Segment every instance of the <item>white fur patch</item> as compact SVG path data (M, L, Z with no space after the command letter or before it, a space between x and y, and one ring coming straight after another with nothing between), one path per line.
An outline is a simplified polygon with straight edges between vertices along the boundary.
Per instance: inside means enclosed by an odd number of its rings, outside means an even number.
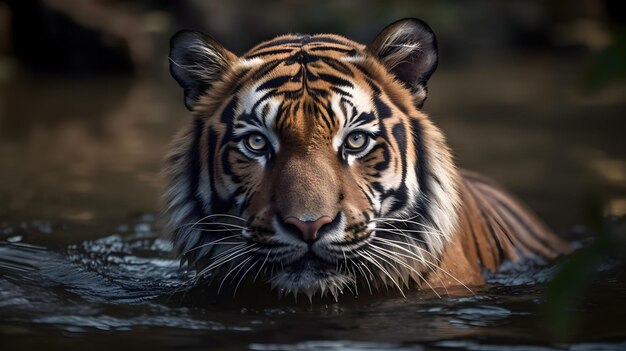
M415 52L421 50L421 43L413 41L414 37L414 30L410 25L406 24L400 26L393 32L388 35L385 40L379 48L379 58L381 52L385 52L385 55L382 55L383 62L388 69L392 69L412 56ZM394 50L389 50L390 46Z
M358 116L362 113L371 113L374 108L371 97L355 84L354 88L342 87L343 90L352 95L352 99L337 93L333 94L330 99L332 110L339 123L340 127L333 139L332 143L334 151L339 153L344 142L346 137L352 132L358 130L365 131L373 134L379 132L379 125L377 120L367 124L358 125ZM342 99L349 101L350 113L353 105L357 111L356 116L345 115L341 107ZM358 157L348 156L348 163L351 164ZM364 154L370 151L367 150Z
M248 69L253 68L260 65L264 63L264 60L259 57L254 57L256 58L249 59L245 58L241 58L236 62L235 67L236 68L241 68Z

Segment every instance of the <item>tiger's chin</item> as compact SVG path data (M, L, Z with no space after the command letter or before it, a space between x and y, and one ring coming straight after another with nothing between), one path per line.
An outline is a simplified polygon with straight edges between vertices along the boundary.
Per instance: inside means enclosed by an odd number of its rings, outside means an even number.
M318 292L323 298L329 294L336 300L342 294L344 289L350 285L355 283L355 277L338 271L336 266L333 267L318 260L307 258L294 263L280 271L273 274L269 281L274 289L278 291L281 296L292 294L296 297L300 294L307 296L311 300Z

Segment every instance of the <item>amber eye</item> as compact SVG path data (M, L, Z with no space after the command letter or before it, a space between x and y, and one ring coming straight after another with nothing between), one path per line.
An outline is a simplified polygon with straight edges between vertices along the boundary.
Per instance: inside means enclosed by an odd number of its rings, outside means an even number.
M353 152L359 152L363 150L368 146L370 139L366 133L357 131L358 132L353 132L348 135L344 143L344 148L345 146L346 151Z
M246 137L246 145L248 149L254 152L261 152L265 150L267 148L268 144L267 139L262 135L258 133L253 133Z

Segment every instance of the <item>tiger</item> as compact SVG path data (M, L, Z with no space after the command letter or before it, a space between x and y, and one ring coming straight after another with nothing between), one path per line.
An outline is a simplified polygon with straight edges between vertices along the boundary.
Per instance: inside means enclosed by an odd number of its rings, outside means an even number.
M165 216L175 252L200 281L234 289L260 285L283 294L336 297L349 291L388 288L404 293L408 288L438 292L451 287L485 286L485 273L497 271L503 262L530 259L551 260L571 251L568 245L512 195L487 177L457 167L443 133L423 110L429 79L438 65L437 40L431 28L422 19L406 18L388 25L367 46L335 34L285 34L261 43L238 57L209 35L186 29L175 34L170 41L169 69L172 76L184 91L184 104L194 119L174 140L166 160Z

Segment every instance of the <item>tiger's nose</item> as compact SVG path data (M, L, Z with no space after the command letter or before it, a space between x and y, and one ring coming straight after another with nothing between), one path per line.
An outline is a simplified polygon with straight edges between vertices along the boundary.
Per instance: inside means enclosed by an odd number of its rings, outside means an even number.
M304 221L292 216L285 219L284 222L292 225L296 227L300 232L303 240L307 242L311 242L317 240L319 230L325 225L330 223L334 220L328 216L323 216L313 221Z

